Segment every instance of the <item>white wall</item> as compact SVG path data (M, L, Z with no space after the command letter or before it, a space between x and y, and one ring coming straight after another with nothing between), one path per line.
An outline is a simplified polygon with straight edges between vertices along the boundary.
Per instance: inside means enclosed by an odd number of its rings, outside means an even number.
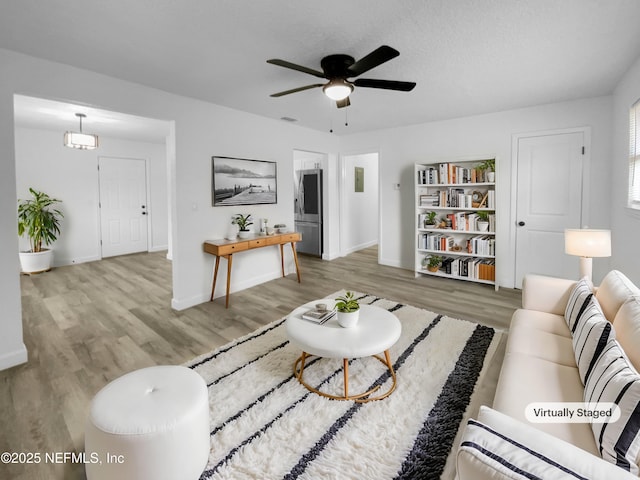
M616 268L626 274L636 285L640 285L640 256L637 251L640 237L640 212L627 208L628 181L629 135L629 109L640 97L640 57L626 73L613 94L613 153L611 163L611 216L612 238L612 268ZM594 258L594 265L599 260Z
M0 299L3 309L0 325L0 369L18 363L25 357L22 330L19 283L18 241L16 233L16 174L14 148L13 95L20 94L80 104L172 122L175 136L167 140L167 158L171 175L168 194L171 202L171 237L169 241L173 263L173 307L184 308L208 300L214 257L203 253L202 242L209 238L222 238L226 232L232 214L243 212L293 225L292 151L296 149L329 153L335 157L338 150L338 140L335 136L180 96L76 68L0 49L0 220L0 239L4 248L0 250ZM211 207L211 158L213 154L278 161L278 204L240 207ZM237 256L234 260L232 290L237 290L280 276L279 248L265 249ZM222 296L226 280L224 270L219 276L220 289L215 293ZM293 271L293 263L289 252L286 258L288 271Z
M342 254L345 255L364 248L378 244L379 224L379 195L378 156L377 152L376 153L343 156L344 170L344 177L342 211L343 219L341 232ZM364 192L355 192L355 167L360 167L364 169Z
M16 128L15 133L16 167L16 182L18 198L29 198L29 186L62 200L59 206L64 215L58 240L52 246L55 252L54 265L59 266L101 259L100 235L98 158L103 156L146 159L147 163L150 232L149 241L149 251L167 250L168 233L167 164L164 144L132 141L101 136L99 150L77 150L64 147L61 140L63 132L36 129ZM27 236L20 238L20 250L30 249Z
M341 151L378 151L380 164L380 219L382 223L379 258L381 263L411 269L414 263L414 162L444 158L489 154L497 156L498 205L497 230L498 247L497 280L501 286L514 287L514 251L512 216L512 134L576 127L590 126L592 132L590 176L588 187L593 193L588 201L589 216L585 221L593 227L608 228L610 204L608 194L597 194L608 191L610 178L611 126L611 97L607 96L449 120L341 137ZM605 259L598 259L594 264L594 281L608 268L609 262ZM401 183L401 191L394 190L394 183Z

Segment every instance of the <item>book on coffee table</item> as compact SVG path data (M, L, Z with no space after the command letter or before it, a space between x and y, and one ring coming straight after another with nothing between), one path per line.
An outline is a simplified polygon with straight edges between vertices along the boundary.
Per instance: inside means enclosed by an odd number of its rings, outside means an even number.
M320 324L324 323L331 318L336 314L336 310L328 310L320 311L316 309L310 309L302 314L302 318L309 321Z

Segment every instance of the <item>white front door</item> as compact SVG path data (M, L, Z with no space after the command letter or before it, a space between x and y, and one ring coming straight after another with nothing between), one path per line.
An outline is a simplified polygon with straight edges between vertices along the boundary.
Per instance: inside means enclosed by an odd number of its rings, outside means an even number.
M147 238L147 232L148 212L146 186L146 161L142 159L99 157L100 206L102 256L107 257L144 251L148 251Z
M585 132L577 132L521 137L517 139L516 236L516 259L515 280L517 288L521 288L524 274L533 273L566 278L574 278L578 275L576 259L564 254L564 228L580 228L582 211L582 175L584 158Z

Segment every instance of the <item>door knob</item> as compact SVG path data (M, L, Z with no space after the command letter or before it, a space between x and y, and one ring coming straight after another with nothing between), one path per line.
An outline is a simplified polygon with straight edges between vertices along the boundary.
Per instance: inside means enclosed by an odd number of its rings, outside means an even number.
M519 221L518 224L518 226L525 226L525 222L523 221Z
M148 214L144 211L143 210L142 215L145 215Z
M144 205L142 205L141 208L143 208L143 209L147 207Z

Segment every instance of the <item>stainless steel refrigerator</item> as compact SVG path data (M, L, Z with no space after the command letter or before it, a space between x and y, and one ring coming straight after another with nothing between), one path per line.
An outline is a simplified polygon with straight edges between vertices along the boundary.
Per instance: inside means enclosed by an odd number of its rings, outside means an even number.
M296 176L294 211L295 230L302 233L302 241L297 243L297 252L321 257L323 249L322 202L322 169L298 170Z

